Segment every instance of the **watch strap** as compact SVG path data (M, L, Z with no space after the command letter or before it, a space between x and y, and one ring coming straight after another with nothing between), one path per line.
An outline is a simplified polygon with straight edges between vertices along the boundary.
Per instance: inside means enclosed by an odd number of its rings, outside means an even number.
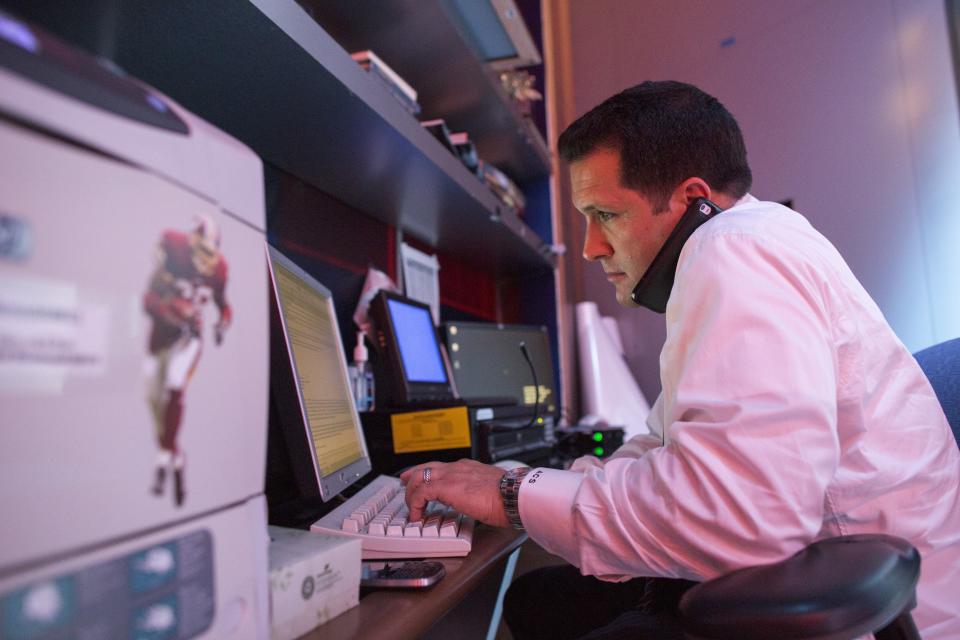
M519 467L507 471L501 478L499 488L507 518L511 525L516 529L522 530L524 529L519 512L519 495L520 487L525 477L530 471L531 467Z

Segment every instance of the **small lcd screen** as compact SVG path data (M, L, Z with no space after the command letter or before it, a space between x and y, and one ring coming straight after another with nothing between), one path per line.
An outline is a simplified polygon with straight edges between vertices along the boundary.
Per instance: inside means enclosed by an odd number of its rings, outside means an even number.
M387 303L400 353L407 382L421 382L445 384L448 382L430 312L425 308L411 305L388 297Z

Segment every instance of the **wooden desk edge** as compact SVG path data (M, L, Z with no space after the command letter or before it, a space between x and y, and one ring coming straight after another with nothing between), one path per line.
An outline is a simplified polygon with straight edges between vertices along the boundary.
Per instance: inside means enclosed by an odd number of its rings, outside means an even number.
M364 596L358 605L303 636L301 640L333 640L383 637L387 629L391 638L418 638L440 618L470 593L499 560L504 559L528 538L522 531L478 525L475 531L471 553L467 557L440 559L447 566L447 576L433 587L425 590L387 590L375 591Z

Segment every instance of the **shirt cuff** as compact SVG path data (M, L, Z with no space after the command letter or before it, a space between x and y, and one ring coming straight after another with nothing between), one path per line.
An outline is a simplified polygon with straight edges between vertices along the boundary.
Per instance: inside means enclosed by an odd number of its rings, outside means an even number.
M578 564L578 552L573 523L573 506L582 481L584 477L584 473L543 468L536 468L527 473L519 492L519 510L522 523L529 536L549 552L559 556L574 564Z

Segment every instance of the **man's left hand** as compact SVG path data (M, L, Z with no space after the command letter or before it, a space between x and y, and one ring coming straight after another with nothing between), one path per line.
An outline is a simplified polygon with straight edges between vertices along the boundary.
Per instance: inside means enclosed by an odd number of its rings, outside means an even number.
M456 510L477 520L494 526L509 527L510 523L507 519L499 489L499 484L505 470L465 458L453 463L432 462L415 466L401 474L400 479L406 486L406 501L409 508L409 521L416 521L422 518L424 508L429 501L436 500ZM430 471L430 484L424 483L424 471L428 467Z

